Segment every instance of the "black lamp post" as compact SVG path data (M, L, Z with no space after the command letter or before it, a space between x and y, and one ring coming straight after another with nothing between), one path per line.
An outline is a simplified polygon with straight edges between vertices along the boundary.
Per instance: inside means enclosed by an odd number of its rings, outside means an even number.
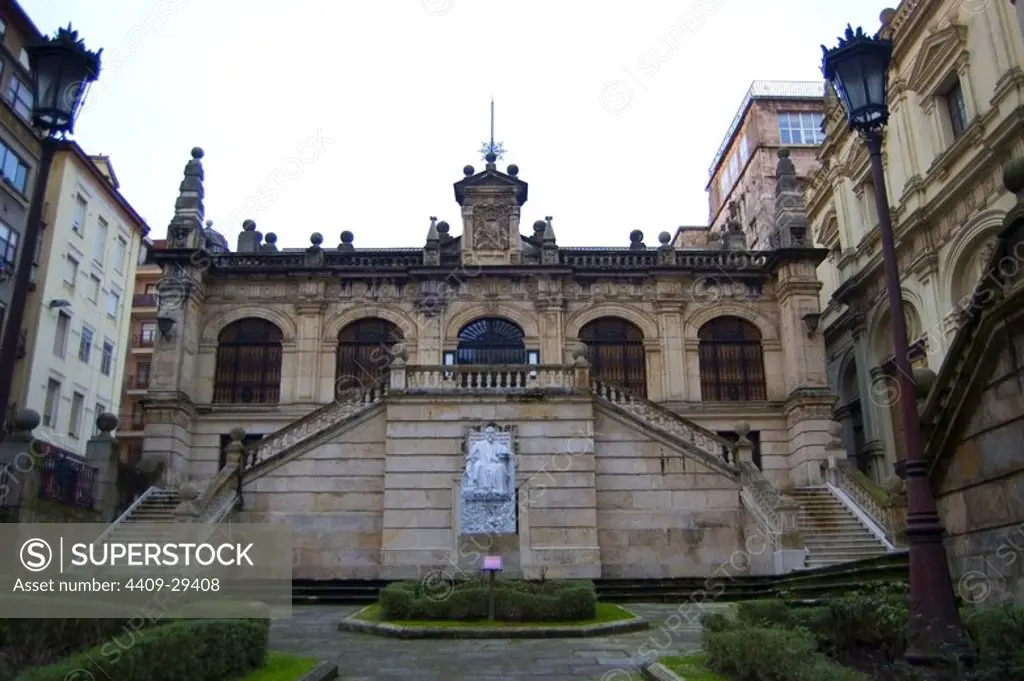
M913 664L932 664L952 654L969 661L971 652L959 613L943 542L944 528L939 517L922 446L920 421L916 403L915 381L912 374L905 316L882 159L883 129L888 120L887 81L893 46L890 40L869 36L848 26L837 47L830 50L823 46L823 75L833 86L847 112L849 126L861 135L869 151L879 224L886 287L890 303L900 411L904 425L905 442L901 443L906 449L906 479L908 499L907 535L910 546L910 633L906 659Z
M34 81L32 122L41 132L41 154L22 240L22 251L18 261L8 318L0 347L0 406L6 419L11 394L17 350L35 253L40 234L46 187L54 155L60 140L73 131L74 123L90 84L99 77L101 51L90 53L69 24L67 29L60 29L55 36L26 46Z

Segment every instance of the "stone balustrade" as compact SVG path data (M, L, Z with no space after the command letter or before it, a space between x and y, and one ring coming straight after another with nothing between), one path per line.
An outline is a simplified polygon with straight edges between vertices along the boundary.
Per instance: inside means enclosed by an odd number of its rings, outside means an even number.
M906 524L907 509L905 494L888 491L880 487L847 460L833 457L829 463L827 478L830 485L843 492L849 499L885 533L886 540L893 546L905 545L904 533Z
M471 365L405 366L400 363L393 363L391 367L390 388L392 393L487 393L504 394L522 392L551 392L570 393L577 392L586 387L586 383L581 386L577 380L577 368L569 365Z

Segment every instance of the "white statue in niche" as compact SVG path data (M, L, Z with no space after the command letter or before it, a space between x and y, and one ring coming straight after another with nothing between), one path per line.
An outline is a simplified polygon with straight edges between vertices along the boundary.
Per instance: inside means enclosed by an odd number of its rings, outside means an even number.
M492 425L484 430L484 438L473 442L467 458L465 477L466 492L475 497L479 496L501 498L508 496L510 489L508 478L508 463L511 457L510 449L502 442L495 439L496 430Z

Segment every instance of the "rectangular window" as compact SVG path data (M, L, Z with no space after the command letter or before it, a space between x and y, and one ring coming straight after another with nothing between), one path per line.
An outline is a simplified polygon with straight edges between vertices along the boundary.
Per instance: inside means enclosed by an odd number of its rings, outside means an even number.
M110 318L116 319L120 308L120 295L118 292L111 290L108 294L108 298L107 313Z
M81 332L79 352L78 354L80 361L87 364L90 362L92 345L94 334L92 329L87 326L83 325Z
M783 145L793 145L802 144L806 145L821 144L824 140L824 134L821 128L823 119L823 114L812 112L780 112L778 116L780 141Z
M137 366L137 376L140 386L148 384L150 377L151 367L151 363L139 363Z
M2 221L0 221L0 264L10 268L15 267L20 236L18 232Z
M43 419L43 425L51 428L55 426L59 413L59 405L61 397L61 382L51 378L48 382L45 400Z
M95 304L98 300L101 284L100 278L93 274L90 274L90 283L87 295L88 299Z
M967 118L964 94L959 80L957 80L944 96L953 134L953 139L958 139L963 133L967 124Z
M742 162L745 163L749 158L749 150L748 139L745 132L741 139L740 146L740 154Z
M154 344L156 329L156 323L145 323L141 325L139 335L139 345L146 347L152 346Z
M61 310L58 314L53 350L55 356L63 358L66 352L70 322L70 316Z
M9 104L14 108L18 115L27 121L31 121L31 110L33 102L33 96L31 88L22 81L16 76L12 75L6 93L5 97Z
M105 376L110 376L114 354L114 346L112 342L105 340L103 345L101 361L101 373Z
M124 270L125 261L127 250L127 243L124 238L119 236L117 239L115 246L114 259L114 267L117 272L122 273Z
M5 145L0 142L0 170L5 181L20 193L24 194L26 190L28 173L29 169L27 165L18 155Z
M83 233L86 220L88 203L86 199L82 194L78 194L73 208L72 221L72 230L77 233Z
M77 392L73 393L68 433L72 437L78 438L81 431L81 425L83 416L85 395Z
M728 175L727 168L723 167L721 171L720 180L720 194L721 200L725 201L724 200L728 194L729 188L729 179Z
M77 281L79 261L73 256L69 254L66 257L66 265L65 282L72 289L74 289Z
M539 351L532 350L527 352L527 364L532 365L539 365Z
M94 243L94 251L93 258L98 264L103 264L104 260L108 231L108 224L101 216L97 222L97 228Z

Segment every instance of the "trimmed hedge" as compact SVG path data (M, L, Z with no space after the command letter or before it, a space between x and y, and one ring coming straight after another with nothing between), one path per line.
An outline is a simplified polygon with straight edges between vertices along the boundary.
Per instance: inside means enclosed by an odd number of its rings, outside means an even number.
M579 621L593 619L596 615L597 595L593 582L586 580L532 582L501 580L494 583L495 605L495 618L500 621L535 622ZM379 603L386 620L434 620L465 621L480 620L488 618L488 586L485 580L468 580L454 584L452 591L443 598L425 591L419 582L399 582L388 585L379 594Z
M732 629L706 634L703 646L708 655L707 666L714 671L734 681L870 681L869 677L858 672L833 663L819 651L815 638L810 632L758 626L742 626Z
M126 681L220 681L241 676L263 665L266 657L270 620L182 620L116 637L83 653L79 653L61 662L29 670L17 677L17 681L64 681L75 678L89 678L83 671L98 679L109 678Z
M77 652L90 648L113 637L123 637L149 626L158 620L139 618L90 619L0 619L0 681L4 681L19 670L50 664Z

